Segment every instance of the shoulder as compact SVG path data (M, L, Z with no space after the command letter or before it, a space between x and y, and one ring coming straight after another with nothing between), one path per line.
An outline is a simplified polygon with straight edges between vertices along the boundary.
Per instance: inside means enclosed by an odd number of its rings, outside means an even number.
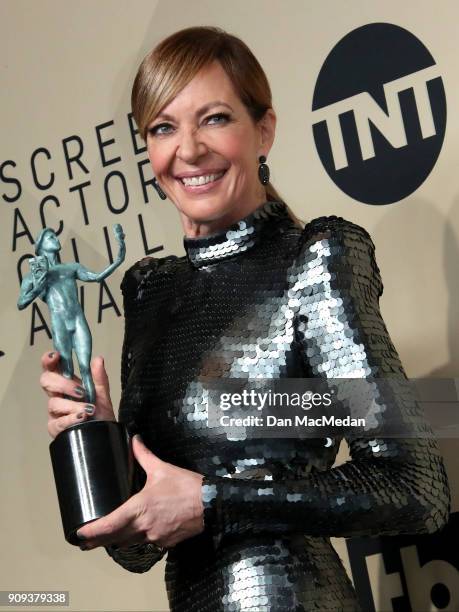
M344 218L333 215L334 216L324 216L317 218L306 224L302 231L302 244L310 244L322 240L327 240L347 242L356 241L372 247L374 250L374 245L370 235L366 229Z
M85 266L78 262L68 262L70 263L58 264L56 267L58 272L65 272L76 273L80 271L85 269Z
M376 294L381 294L383 289L380 275L380 271L375 258L375 247L370 235L366 229L350 221L338 216L324 216L315 219L305 225L301 232L297 265L309 276L319 279L321 270L335 278L335 282L352 284L356 282L363 282L374 287Z
M163 257L145 257L133 264L125 273L121 285L121 289L125 298L134 297L138 292L140 286L145 284L152 277L156 277L159 275L173 275L182 259L175 255L170 255Z
M344 257L370 259L374 260L375 246L368 231L362 227L341 217L335 216L324 216L315 219L308 223L302 230L299 243L300 251L303 257L318 253L328 256L331 260Z

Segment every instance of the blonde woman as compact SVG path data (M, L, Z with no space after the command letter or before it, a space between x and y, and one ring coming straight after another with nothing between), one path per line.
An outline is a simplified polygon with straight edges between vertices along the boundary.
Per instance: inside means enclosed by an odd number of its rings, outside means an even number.
M332 468L341 439L237 439L207 425L203 382L209 378L266 379L309 377L331 378L405 375L378 308L382 285L371 239L365 229L338 217L319 218L302 227L269 181L268 156L274 141L276 121L268 81L258 61L241 40L214 27L193 27L171 34L145 57L136 75L132 95L133 114L148 151L159 199L168 198L177 209L184 233L185 255L143 259L128 270L122 283L126 322L122 361L122 398L118 416L135 433L134 452L146 475L144 487L113 513L78 530L85 550L104 545L115 561L132 572L145 572L167 553L166 582L171 611L290 610L359 610L358 599L329 537L407 533L431 533L446 524L449 508L449 490L439 450L433 438L349 439L351 461ZM97 394L95 406L84 406L78 380L68 381L57 372L59 354L44 355L41 384L49 396L49 431L52 436L88 417L115 419L102 359L93 360L92 368ZM425 427L415 405L397 406L402 415Z

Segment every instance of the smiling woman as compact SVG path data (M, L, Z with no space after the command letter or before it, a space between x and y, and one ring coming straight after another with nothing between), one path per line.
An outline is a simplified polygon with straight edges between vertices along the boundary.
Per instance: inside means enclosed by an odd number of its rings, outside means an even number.
M167 553L166 582L171 612L283 611L338 610L356 611L360 609L351 583L328 537L406 533L431 533L446 524L449 508L449 489L438 447L414 399L382 396L377 388L369 399L377 423L394 412L417 433L410 439L371 438L349 438L351 461L333 468L341 439L324 431L324 438L251 438L248 431L238 437L208 419L208 381L244 383L253 379L320 378L331 393L334 378L406 377L379 310L379 299L383 288L372 241L365 229L336 216L318 218L302 228L270 183L267 158L274 141L276 121L268 80L257 60L241 40L214 27L194 27L177 32L160 43L141 63L132 91L133 116L146 143L159 197L168 197L178 210L184 233L185 255L143 259L128 270L122 283L126 324L122 358L122 394L118 418L134 433L142 434L143 443L135 436L133 450L146 478L142 489L109 515L79 529L85 550L104 545L114 561L131 572L146 572ZM57 357L44 355L42 384L49 395L50 435L77 422L78 407L62 395L75 396L74 383L56 373ZM112 411L107 377L100 360L92 364L97 396L94 419Z

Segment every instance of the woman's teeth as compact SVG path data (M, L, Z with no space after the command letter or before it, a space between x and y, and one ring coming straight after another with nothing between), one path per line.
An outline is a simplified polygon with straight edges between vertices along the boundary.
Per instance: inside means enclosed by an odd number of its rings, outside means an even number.
M223 175L225 171L215 174L206 175L191 177L183 178L181 179L184 185L189 186L194 186L203 185L214 181L218 179Z

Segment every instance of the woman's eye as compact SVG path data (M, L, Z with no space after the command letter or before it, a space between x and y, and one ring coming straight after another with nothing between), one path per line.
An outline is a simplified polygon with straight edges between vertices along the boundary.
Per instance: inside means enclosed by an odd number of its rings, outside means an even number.
M223 121L224 122L228 121L229 117L229 115L225 113L218 113L207 117L208 121L215 118L220 119L220 121L217 121L217 123L221 123Z
M164 128L168 128L173 127L169 125L171 124L164 123L151 127L148 131L148 133L154 136L158 134L161 135L166 133L167 134L169 132L163 132L162 129Z

